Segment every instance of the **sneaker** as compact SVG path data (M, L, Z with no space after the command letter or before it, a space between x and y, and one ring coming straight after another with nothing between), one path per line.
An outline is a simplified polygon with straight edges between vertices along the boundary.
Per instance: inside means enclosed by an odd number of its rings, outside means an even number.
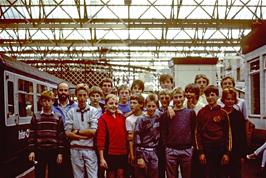
M256 159L258 157L253 153L245 156L247 157L245 158L250 159Z

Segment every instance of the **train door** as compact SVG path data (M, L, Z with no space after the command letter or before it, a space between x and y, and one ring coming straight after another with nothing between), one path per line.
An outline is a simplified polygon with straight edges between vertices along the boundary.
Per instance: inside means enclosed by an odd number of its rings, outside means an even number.
M30 164L27 160L27 153L26 149L28 144L27 143L27 139L29 135L29 124L33 113L34 99L33 84L28 77L28 79L21 75L7 71L4 71L4 85L5 121L4 132L5 138L3 142L4 146L4 157L6 169L5 169L11 177L16 175L22 172L30 167Z

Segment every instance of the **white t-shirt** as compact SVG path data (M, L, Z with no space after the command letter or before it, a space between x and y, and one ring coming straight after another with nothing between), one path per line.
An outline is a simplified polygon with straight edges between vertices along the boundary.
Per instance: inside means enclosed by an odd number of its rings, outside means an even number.
M126 130L129 131L134 131L135 129L136 122L137 120L141 115L139 116L133 115L133 114L129 116L126 118Z

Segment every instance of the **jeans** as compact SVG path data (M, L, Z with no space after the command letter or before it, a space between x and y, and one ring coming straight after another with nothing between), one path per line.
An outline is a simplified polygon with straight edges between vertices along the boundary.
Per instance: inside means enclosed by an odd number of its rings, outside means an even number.
M98 167L97 156L95 150L91 149L73 149L73 148L69 151L71 151L71 159L73 171L74 178L78 178L85 177L85 170L86 168L87 177L90 178L96 178L97 176Z
M192 152L192 148L184 149L185 150L180 150L172 148L166 148L165 152L166 156L166 168L167 178L177 178L178 176L178 167L180 166L182 178L190 178L191 174L191 168Z

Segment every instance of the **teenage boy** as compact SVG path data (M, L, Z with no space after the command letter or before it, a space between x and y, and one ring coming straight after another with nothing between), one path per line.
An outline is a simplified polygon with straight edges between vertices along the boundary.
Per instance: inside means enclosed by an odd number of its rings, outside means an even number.
M134 80L131 86L131 94L142 94L144 91L144 82L141 80Z
M97 157L94 146L94 138L95 132L97 128L98 119L100 115L97 109L88 105L87 106L88 92L86 85L78 84L75 93L77 98L78 106L77 108L72 108L67 114L65 125L66 135L71 139L70 144L71 159L74 177L77 178L84 177L86 172L88 178L92 178L97 177L98 166L97 161Z
M130 113L131 114L130 102L129 101L130 91L129 87L125 85L122 85L118 87L118 91L119 99L118 109L122 112L124 116L128 117Z
M158 158L156 153L156 149L158 145L159 141L160 134L159 123L159 118L157 114L155 114L155 112L158 107L158 99L157 95L153 94L149 94L151 95L148 95L145 101L145 105L147 110L146 114L140 117L136 122L134 144L136 148L136 157L137 161L136 176L138 178L158 178L159 176L158 165Z
M104 104L100 103L101 98L103 97L103 93L100 87L96 86L92 86L89 90L89 93L90 105L94 107L102 114L104 112L105 108L104 109Z
M103 95L102 99L99 101L104 104L105 104L105 97L109 94L111 94L113 87L113 82L111 78L105 78L101 81L100 86L101 90L102 88Z
M52 91L43 91L40 98L40 102L42 106L42 111L33 115L31 122L30 130L29 143L29 147L30 153L28 157L29 161L36 161L37 163L35 166L35 176L38 178L45 178L46 166L48 163L48 178L54 178L58 177L57 172L58 174L58 168L57 164L61 164L63 160L64 144L65 135L64 134L64 124L62 119L60 115L55 114L52 110L52 106L54 101L54 95Z
M209 103L207 102L206 97L204 93L205 88L209 85L209 80L207 76L203 74L198 74L195 76L194 83L198 85L200 89L200 94L199 101L204 104L205 104Z
M171 90L165 89L162 90L158 92L160 93L158 94L160 103L161 103L161 106L159 108L160 112L165 113L163 112L167 111L170 103L171 100L172 102L172 95Z
M206 168L205 177L216 177L221 178L226 177L226 168L229 162L229 155L231 151L232 147L232 137L230 123L227 113L217 104L217 100L219 95L219 91L217 87L213 85L209 85L204 91L208 104L203 108L199 112L197 116L197 122L195 135L196 137L195 144L196 142L196 148L199 154L199 160L200 164Z
M136 122L143 114L142 112L144 105L144 97L140 94L135 94L130 96L130 105L132 113L131 115L126 118L126 129L128 134L129 150L129 160L132 166L133 164L134 166L135 158L133 143L133 140L135 128Z
M172 90L174 86L173 77L171 75L167 74L161 74L159 80L160 85L162 89L165 89Z
M193 83L189 84L185 87L185 95L187 100L185 101L184 106L185 107L190 108L188 109L193 109L195 111L196 115L197 115L200 109L205 106L205 104L200 102L199 99L200 94L200 90L198 86L199 85L197 85Z
M163 143L165 147L166 169L167 177L170 178L178 177L178 170L179 164L181 169L182 178L190 178L191 174L192 147L194 142L194 132L196 116L194 111L192 109L184 108L183 104L185 99L185 94L183 90L179 87L174 89L172 93L175 113L174 117L170 119L167 113L164 113L161 117L161 138Z

